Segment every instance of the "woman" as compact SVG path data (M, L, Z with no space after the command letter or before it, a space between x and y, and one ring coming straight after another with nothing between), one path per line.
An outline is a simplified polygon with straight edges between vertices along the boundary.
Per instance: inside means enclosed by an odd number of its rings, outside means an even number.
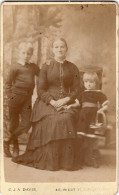
M52 50L54 55L54 59L50 61L50 65L44 64L41 70L38 82L38 98L35 104L32 115L33 129L28 143L26 153L12 160L15 162L40 169L51 170L57 170L61 169L68 170L75 170L80 168L80 143L76 136L76 116L78 112L77 108L68 109L68 105L74 102L77 97L79 93L80 87L79 72L76 66L72 63L66 60L65 60L68 47L66 41L62 38L54 41L52 45Z

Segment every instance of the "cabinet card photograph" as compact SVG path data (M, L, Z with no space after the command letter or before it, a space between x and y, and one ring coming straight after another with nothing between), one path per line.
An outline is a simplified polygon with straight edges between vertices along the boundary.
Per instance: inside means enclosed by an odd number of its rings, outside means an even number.
M1 187L2 195L80 195L88 194L93 195L112 195L117 193L118 137L117 122L118 104L117 100L118 88L118 67L117 57L118 53L117 46L118 26L117 28L118 6L115 2L52 2L4 2L1 7L1 34L2 50L1 55L2 59L1 68L1 104L2 112L1 116L2 146L2 160Z

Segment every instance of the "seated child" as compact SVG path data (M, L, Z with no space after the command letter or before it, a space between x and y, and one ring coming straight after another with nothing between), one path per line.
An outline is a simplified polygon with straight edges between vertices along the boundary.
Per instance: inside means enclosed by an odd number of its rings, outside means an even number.
M77 134L87 137L92 138L97 137L91 133L93 132L90 133L90 125L96 122L96 117L97 113L101 113L107 110L108 108L108 102L107 98L105 94L103 94L101 90L98 90L100 82L98 77L96 73L94 72L83 73L83 81L85 89L80 95L78 99L75 102L75 103L68 106L67 105L67 109L71 108L72 107L77 107L80 105L81 107L78 124L78 130ZM98 167L97 162L93 163L96 164L93 166ZM101 108L99 109L98 107L100 103ZM91 144L90 147L88 146L91 152ZM93 140L94 142L94 139ZM96 146L95 147L96 149Z
M96 120L96 115L97 113L101 113L107 110L108 108L108 102L107 98L105 94L103 94L101 90L98 90L98 87L100 83L99 79L96 73L94 72L92 73L84 73L83 77L83 81L85 89L80 95L78 99L76 99L74 104L68 105L67 108L68 109L72 107L77 107L81 106L80 116L79 123L80 125L78 130L78 134L83 135L89 134L90 123L91 124L95 124ZM98 107L100 103L101 108L99 109Z
M24 42L20 44L18 48L18 61L14 64L12 64L9 74L6 81L5 86L6 92L9 99L9 121L10 123L8 131L10 132L10 136L5 138L4 141L4 152L7 157L11 157L10 147L11 141L13 144L13 156L16 157L19 153L18 136L22 134L23 133L27 133L31 126L30 118L32 109L31 100L35 83L35 76L39 75L39 70L38 66L30 62L31 57L33 53L33 47L31 43L28 43Z

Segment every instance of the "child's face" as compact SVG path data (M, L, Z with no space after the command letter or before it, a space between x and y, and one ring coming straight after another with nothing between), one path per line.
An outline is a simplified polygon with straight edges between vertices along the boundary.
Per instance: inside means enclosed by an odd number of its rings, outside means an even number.
M88 80L88 79L84 81L84 87L88 90L94 90L96 87L96 82L92 80Z
M33 53L33 50L29 48L30 49L26 49L22 48L19 53L19 58L22 62L26 63L30 63L29 62Z

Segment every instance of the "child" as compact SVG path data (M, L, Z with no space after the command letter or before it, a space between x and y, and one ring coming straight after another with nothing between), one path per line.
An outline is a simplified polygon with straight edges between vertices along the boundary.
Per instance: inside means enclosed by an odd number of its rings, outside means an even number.
M91 155L91 153L96 151L97 147L97 146L92 143L93 140L93 142L97 139L92 139L91 141L91 138L96 138L96 136L89 130L91 130L90 127L91 124L95 124L96 120L96 115L97 113L101 113L107 110L108 108L108 102L107 97L103 94L101 90L98 90L100 82L98 77L96 73L94 72L83 73L83 81L85 89L80 95L78 99L75 103L68 106L67 105L67 109L71 108L72 107L77 107L80 105L81 105L81 109L79 119L78 126L78 130L77 134L81 136L87 137L88 143L90 142L90 145L87 145L87 153L90 157ZM92 163L94 167L98 167L98 164L94 159ZM98 107L100 103L101 108L99 110ZM94 157L93 154L92 156ZM90 162L89 164L91 164ZM96 145L96 142L95 143Z
M18 49L18 62L11 67L10 71L5 84L5 88L9 99L9 117L10 123L9 127L10 137L4 140L4 152L7 157L11 157L10 149L9 147L11 142L13 142L13 157L15 157L19 155L19 153L18 136L22 134L23 133L27 133L31 126L30 119L32 107L31 104L31 100L35 83L35 76L39 74L39 70L38 66L30 62L31 57L33 53L33 47L31 43L22 42L19 46Z

